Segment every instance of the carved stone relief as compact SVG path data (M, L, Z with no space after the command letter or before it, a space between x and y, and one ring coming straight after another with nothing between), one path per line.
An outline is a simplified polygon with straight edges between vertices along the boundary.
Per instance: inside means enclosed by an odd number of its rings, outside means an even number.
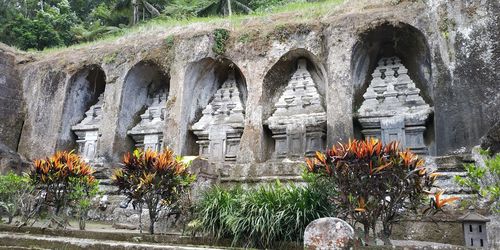
M198 138L197 143L199 146L199 154L207 158L212 162L235 161L239 149L239 145L244 126L244 108L243 104L234 75L234 72L230 72L227 80L223 83L221 88L214 94L213 99L204 109L201 117L197 122L192 125L191 129Z
M102 119L102 107L104 103L103 100L103 93L98 98L98 102L90 107L88 111L85 113L85 117L79 124L72 126L72 130L77 136L78 152L83 158L87 162L92 162L96 160L97 155L97 151L99 140L100 135L99 130L100 123Z
M304 59L299 59L297 63L297 69L292 76L275 106L276 110L265 122L269 127L272 132L275 143L275 157L279 158L296 157L300 157L313 154L316 150L323 150L325 145L326 123L326 113L321 100L322 99L312 78L310 73L307 69L307 61Z
M136 148L139 148L145 150L150 149L158 152L162 150L163 145L163 130L165 117L166 107L166 102L168 94L165 90L161 90L150 99L149 103L151 103L144 113L140 115L141 121L137 125L126 133L134 139Z
M380 59L376 68L372 75L373 79L370 83L364 96L364 101L358 112L357 116L362 126L362 132L365 137L375 137L380 139L385 143L395 140L400 142L401 146L405 148L409 148L418 153L423 154L427 154L427 148L424 142L423 134L426 128L425 123L430 114L433 112L433 108L426 104L420 95L420 91L408 75L408 69L402 64L400 59L396 57Z

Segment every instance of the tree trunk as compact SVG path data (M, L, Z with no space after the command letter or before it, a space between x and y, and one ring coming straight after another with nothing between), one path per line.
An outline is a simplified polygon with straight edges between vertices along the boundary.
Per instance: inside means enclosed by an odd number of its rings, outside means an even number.
M79 229L81 230L85 230L86 224L87 215L87 211L83 209L81 209L85 211L80 211L79 222Z
M364 227L364 234L365 234L364 236L365 244L368 244L370 242L370 238L369 233L370 235L370 229L369 225L363 225Z
M132 4L133 11L132 15L133 14L132 18L131 22L132 20L132 26L133 26L137 23L138 15L138 7L137 0L132 0L131 4Z
M150 234L154 234L154 228L155 222L152 220L151 219L149 230Z
M156 212L156 206L150 206L148 205L149 210L150 224L149 230L150 234L154 234L154 227L156 220L157 215Z
M142 232L142 204L138 205L140 206L139 211L139 228L141 234Z
M233 16L232 15L231 0L227 0L228 14L229 16Z
M392 232L392 230L391 226L386 224L387 223L383 223L383 227L382 234L381 236L384 243L384 245L392 245L389 238Z
M86 224L86 222L85 218L81 217L79 220L79 229L81 230L85 230Z

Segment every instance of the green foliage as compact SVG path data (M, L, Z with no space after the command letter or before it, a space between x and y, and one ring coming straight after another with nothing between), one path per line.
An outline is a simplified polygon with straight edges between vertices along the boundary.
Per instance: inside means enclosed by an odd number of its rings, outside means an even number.
M118 55L118 53L116 52L109 54L105 56L104 55L103 62L107 64L114 62L116 58Z
M256 188L245 190L240 187L235 187L228 189L217 186L213 187L204 194L197 205L197 219L191 224L195 224L203 231L210 234L216 240L225 238L233 240L233 245L238 245L246 247L271 248L279 247L283 242L295 242L299 244L302 240L305 227L313 220L326 216L332 215L334 209L328 201L330 192L320 189L297 186L293 184L286 185L276 182L275 184L265 185Z
M382 237L387 241L392 231L392 226L400 217L403 212L414 211L424 201L424 193L429 191L435 178L435 174L431 173L424 166L424 162L416 155L408 151L401 151L397 143L393 142L384 146L378 140L368 139L363 141L353 140L345 144L340 143L334 146L325 153L317 152L315 158L306 160L309 172L323 176L333 183L340 195L333 197L332 201L338 208L340 214L359 223L364 226L365 241L370 241L370 229L374 232L373 238L377 237L375 227L378 221L382 221ZM440 209L445 203L440 200L438 195L435 203Z
M19 15L5 24L2 31L2 41L20 48L21 49L26 50L32 48L38 49L40 50L46 47L62 46L63 42L59 35L51 24L39 19L40 18L30 19Z
M199 18L206 16L227 16L229 9L227 0L157 0L137 1L137 8L133 7L131 0L11 0L9 1L0 1L0 41L10 45L26 50L32 49L43 50L47 48L60 47L119 35L125 32L126 27L137 26L149 26L157 24L164 26L166 23L178 25L187 22L210 21L215 18ZM243 14L261 15L276 12L307 10L307 15L317 17L319 13L328 10L332 5L342 2L342 0L330 0L315 2L296 0L231 0L231 8L233 15L232 20L241 19ZM138 29L127 29L134 31Z
M172 0L165 8L163 12L164 15L170 18L177 19L187 19L199 16L198 15L198 12L209 4L209 0Z
M213 33L214 37L214 41L215 41L212 49L216 54L221 55L225 53L226 49L226 44L229 37L230 33L228 30L224 29L215 29Z
M72 206L77 217L79 221L79 226L80 230L85 230L85 226L87 218L87 215L93 204L93 199L97 196L101 194L98 181L88 182L85 179L72 177L69 181L71 186L73 187L72 191L69 195L69 197L73 202Z
M164 41L166 46L168 47L166 48L172 48L174 45L174 36L172 35L170 35L166 37Z
M182 158L174 156L173 152L167 148L163 152L135 150L133 154L127 153L124 157L123 166L114 172L112 178L113 184L118 186L120 192L127 196L132 203L133 207L139 209L141 215L142 213L143 204L147 205L150 219L150 225L149 230L152 235L154 232L154 224L158 219L159 212L166 207L175 208L181 196L184 195L190 186L195 180L196 176L188 172L188 164L184 163Z
M0 211L8 216L8 225L12 222L13 217L17 215L22 207L23 201L28 198L29 195L33 189L27 177L18 175L13 172L10 172L5 175L0 175Z
M493 213L500 214L500 154L490 157L488 151L482 151L481 153L484 158L484 166L473 164L466 164L465 169L467 173L466 177L455 176L455 181L461 186L471 188L474 192L478 194L479 198L485 200ZM473 203L477 204L477 201Z

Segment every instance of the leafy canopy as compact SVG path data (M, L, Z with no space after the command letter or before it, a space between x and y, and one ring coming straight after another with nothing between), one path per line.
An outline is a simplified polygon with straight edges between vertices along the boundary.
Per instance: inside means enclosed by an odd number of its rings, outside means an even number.
M392 142L386 145L375 139L371 138L364 140L350 140L346 144L339 143L326 151L326 153L317 152L315 157L306 160L308 171L324 177L333 183L339 195L331 199L337 207L341 217L349 218L364 225L365 237L368 241L370 228L375 232L375 226L379 219L383 225L382 234L388 238L392 231L392 225L399 219L401 214L406 211L415 211L425 198L425 194L429 192L437 175L424 166L424 161L408 150L401 150L397 142Z
M173 151L167 148L161 153L150 150L143 151L138 149L131 153L125 154L122 167L113 172L112 181L129 200L132 201L133 207L142 210L143 204L147 205L151 222L150 227L150 233L154 234L154 223L157 221L159 213L162 209L169 207L174 207L181 196L186 192L189 187L195 180L196 176L192 174L188 171L188 164L184 163L182 157L175 157Z

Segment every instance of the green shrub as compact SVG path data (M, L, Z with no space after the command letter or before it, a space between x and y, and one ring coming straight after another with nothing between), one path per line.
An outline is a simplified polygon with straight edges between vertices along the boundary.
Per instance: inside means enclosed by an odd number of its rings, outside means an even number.
M5 175L0 175L0 211L4 213L9 217L7 223L10 224L12 220L20 211L24 202L24 200L29 198L29 194L33 189L30 183L28 178L23 176L18 175L13 172L10 172Z
M466 164L465 167L467 174L465 177L455 176L455 181L461 186L471 188L479 196L478 198L485 200L490 207L491 212L498 214L500 214L500 154L490 157L488 151L482 151L481 154L484 158L484 166L473 164ZM478 204L477 200L475 200L473 204Z
M221 55L225 53L226 49L226 44L229 37L230 32L228 30L224 29L215 29L213 33L215 42L212 49L215 54Z
M198 205L197 222L202 230L217 239L228 238L233 240L233 245L238 245L246 247L271 248L277 247L286 242L295 242L299 244L302 240L305 227L312 221L319 218L331 215L335 211L328 201L328 192L318 192L319 189L300 186L293 184L286 185L276 182L275 184L263 185L257 188L245 190L240 187L225 189L219 186L215 186L204 194Z
M85 179L75 178L74 177L70 179L71 186L73 187L72 191L69 195L70 199L74 201L72 207L74 211L79 222L79 230L85 230L88 213L92 206L93 198L94 198L101 193L99 189L99 182L97 181L87 182Z
M174 36L172 35L167 36L164 40L165 44L167 48L172 48L174 45Z
M324 154L317 151L315 159L307 159L308 171L325 177L334 184L339 194L332 199L340 214L364 226L365 241L370 241L370 229L374 233L373 238L378 237L375 228L377 221L382 221L382 238L389 244L388 239L392 231L392 226L400 217L403 211L416 211L417 207L424 201L426 191L430 190L436 175L430 172L425 168L422 160L408 150L404 151L400 150L398 144L394 142L384 145L376 139L368 139L362 141L354 140L347 143L335 145ZM454 200L441 201L438 194L436 203L439 209L448 202Z

